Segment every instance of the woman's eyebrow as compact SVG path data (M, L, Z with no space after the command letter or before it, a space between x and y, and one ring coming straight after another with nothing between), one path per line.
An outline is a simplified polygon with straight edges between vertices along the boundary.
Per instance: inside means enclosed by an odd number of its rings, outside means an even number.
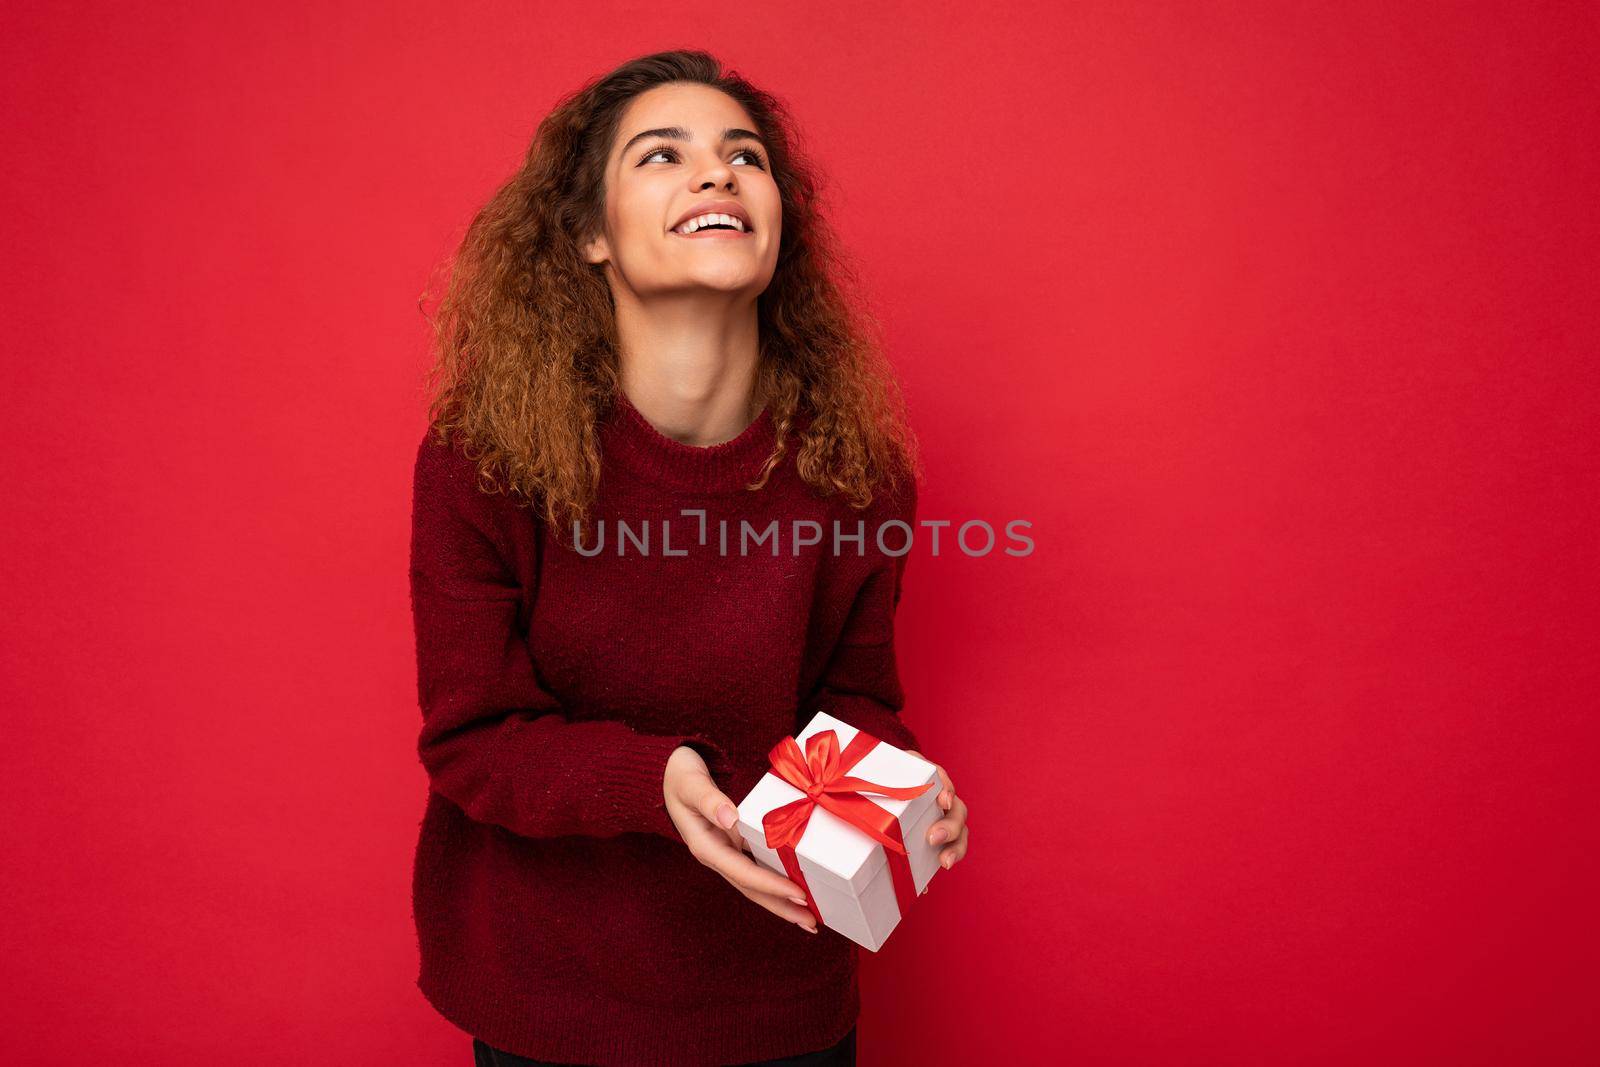
M651 138L658 138L693 142L693 138L684 127L672 126L641 131L629 139L623 147L620 154L626 155L637 141ZM722 132L721 141L725 143L734 140L752 140L766 148L765 143L758 133L742 128L729 128Z

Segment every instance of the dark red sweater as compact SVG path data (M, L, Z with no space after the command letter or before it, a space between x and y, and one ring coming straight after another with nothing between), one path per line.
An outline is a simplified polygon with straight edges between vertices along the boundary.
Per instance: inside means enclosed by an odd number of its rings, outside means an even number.
M875 534L892 517L914 526L915 487L878 495L865 512L817 495L797 475L791 449L762 490L747 490L774 445L769 411L726 444L698 448L665 437L621 397L601 425L603 472L593 516L604 522L604 550L591 558L558 543L531 510L475 488L473 466L460 450L424 439L416 456L410 572L422 721L418 749L430 783L412 879L422 993L453 1024L498 1048L539 1059L586 1064L728 1064L800 1054L835 1044L854 1023L859 1011L856 944L824 928L811 934L750 901L689 853L664 808L663 775L668 756L681 743L701 751L719 787L737 804L765 771L767 750L822 709L899 747L920 747L897 713L904 702L891 637L906 555L886 555ZM740 519L757 535L777 519L779 536L739 551ZM638 536L649 520L648 555L630 538L619 556L617 519ZM889 526L881 542L893 553L905 544L905 530ZM822 542L795 550L816 529L791 525L798 518L820 523ZM834 520L843 534L865 533L833 550ZM718 544L727 519L727 554Z

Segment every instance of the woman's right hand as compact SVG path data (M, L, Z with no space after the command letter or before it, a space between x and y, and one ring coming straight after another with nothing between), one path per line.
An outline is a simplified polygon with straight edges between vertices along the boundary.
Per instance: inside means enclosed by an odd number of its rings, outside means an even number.
M805 902L801 889L793 881L757 863L744 850L745 844L737 826L737 807L717 787L701 755L690 747L680 746L673 751L666 764L663 785L667 811L685 844L698 861L717 872L743 895L777 915L815 933L815 921Z

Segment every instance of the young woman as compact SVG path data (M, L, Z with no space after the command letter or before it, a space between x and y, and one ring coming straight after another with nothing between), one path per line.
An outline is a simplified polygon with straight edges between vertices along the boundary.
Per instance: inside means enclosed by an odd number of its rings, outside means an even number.
M701 52L666 52L630 62L567 98L541 123L523 166L473 221L436 320L439 341L430 427L416 454L410 575L423 721L418 748L431 784L413 872L421 990L441 1014L472 1035L478 1064L852 1064L859 1003L856 943L815 927L800 886L751 860L733 823L735 806L766 772L768 751L822 709L885 741L915 751L895 665L892 624L915 510L917 462L892 377L845 298L808 171L778 103ZM966 806L940 768L942 817L929 832L947 868L967 853Z

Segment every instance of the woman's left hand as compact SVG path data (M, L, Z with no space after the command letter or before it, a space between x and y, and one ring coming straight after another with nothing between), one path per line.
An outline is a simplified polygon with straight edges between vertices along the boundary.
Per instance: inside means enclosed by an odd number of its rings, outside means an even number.
M928 829L928 840L930 844L950 843L940 852L940 863L947 870L966 856L968 848L967 805L956 794L950 778L942 766L934 764L943 786L937 801L947 816L938 820ZM914 750L906 750L911 754L925 760L929 758Z

